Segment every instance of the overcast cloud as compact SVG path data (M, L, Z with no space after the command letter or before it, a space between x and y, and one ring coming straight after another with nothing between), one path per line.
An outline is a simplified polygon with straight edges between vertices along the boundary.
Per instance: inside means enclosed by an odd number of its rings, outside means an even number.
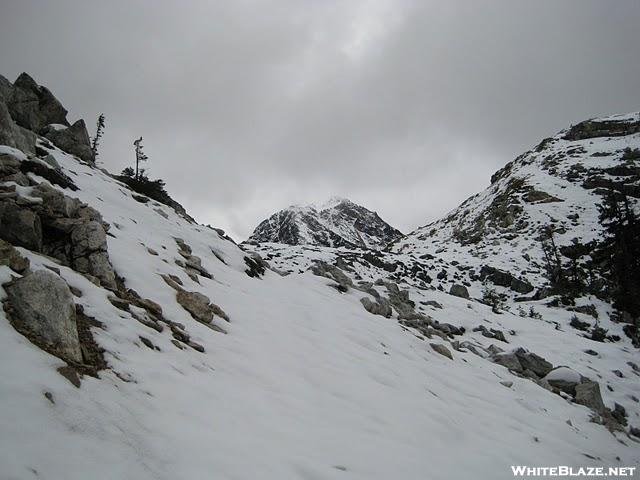
M242 241L263 218L288 205L320 202L332 195L343 195L376 211L388 222L406 232L440 217L470 195L486 187L493 172L544 137L587 117L640 110L640 4L637 0L513 1L354 1L177 1L0 0L0 73L12 81L24 70L52 91L70 111L69 119L85 118L91 130L100 112L108 119L99 159L108 170L119 171L133 162L133 139L143 135L150 177L165 179L169 192L201 222L221 227Z

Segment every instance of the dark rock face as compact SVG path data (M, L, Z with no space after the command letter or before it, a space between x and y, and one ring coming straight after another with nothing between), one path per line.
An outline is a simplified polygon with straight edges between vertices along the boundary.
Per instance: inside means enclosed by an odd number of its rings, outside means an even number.
M292 245L313 245L317 246L382 249L391 242L401 236L400 232L382 220L376 213L345 199L340 199L330 206L318 209L311 207L291 207L277 213L260 223L248 240L251 243L262 243L266 242L281 243Z
M23 208L12 202L4 202L0 204L0 231L3 239L11 243L36 251L42 251L42 228L40 218L33 211Z
M599 137L608 137L629 135L640 132L640 122L629 122L617 120L605 121L587 120L576 125L570 128L564 138L568 140L580 140Z
M517 278L510 273L486 265L481 268L480 277L482 280L487 279L496 285L509 288L519 293L525 294L533 291L534 287L527 282Z

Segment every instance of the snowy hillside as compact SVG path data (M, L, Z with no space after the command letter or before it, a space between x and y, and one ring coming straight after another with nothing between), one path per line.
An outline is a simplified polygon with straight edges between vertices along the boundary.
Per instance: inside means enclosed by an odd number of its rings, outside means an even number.
M291 245L306 245L336 247L359 247L379 250L384 248L392 241L401 237L401 233L382 220L377 214L346 199L335 197L320 206L292 206L276 213L258 225L248 240L249 243L275 242Z
M607 315L608 304L595 301L603 327L622 338L616 342L593 342L568 325L573 317L592 323L591 317L532 299L499 312L480 302L420 285L423 269L394 284L401 271L386 256L410 269L419 256L442 253L449 278L432 280L445 286L460 264L456 253L467 247L470 263L476 247L427 246L428 227L395 244L390 254L352 248L356 233L365 246L381 246L382 236L360 230L338 231L350 248L260 244L276 267L294 272L283 277L214 229L198 225L179 211L134 192L106 171L71 154L17 121L10 113L0 117L4 144L0 149L0 296L5 308L0 310L0 477L10 479L256 479L513 478L510 465L637 466L640 450L633 426L640 426L640 374L636 349ZM578 141L587 152L617 151L632 141L628 135L589 146L589 140ZM512 168L538 189L539 173L526 158ZM321 217L347 220L353 207L340 203ZM559 176L544 186L547 193L569 200ZM16 134L25 135L29 131L34 143L17 150ZM558 139L550 147L565 152L572 142ZM453 233L455 215L441 225ZM512 268L520 260L506 258L503 265ZM537 210L559 204L533 204ZM587 222L591 210L580 210ZM73 128L61 126L58 136ZM506 176L494 188L504 188Z

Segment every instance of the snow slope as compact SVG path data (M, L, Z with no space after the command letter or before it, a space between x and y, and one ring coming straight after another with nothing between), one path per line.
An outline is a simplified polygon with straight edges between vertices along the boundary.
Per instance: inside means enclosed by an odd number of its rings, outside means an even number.
M367 295L354 289L343 293L327 286L330 282L305 270L283 277L269 270L259 279L246 275L245 252L212 229L191 223L157 202L139 203L120 182L56 149L53 156L80 189L64 192L99 210L111 227L108 242L110 260L128 287L161 305L166 319L181 323L205 352L175 347L168 329L158 333L108 302L109 292L53 260L21 248L35 269L54 265L69 284L83 292L75 301L104 326L91 328L110 366L95 378L86 375L77 389L55 370L65 363L41 350L15 331L0 309L0 477L8 479L179 479L389 479L513 478L509 465L634 466L640 461L638 443L623 432L610 433L605 427L588 421L593 413L467 350L453 352L453 361L435 352L429 343L447 343L439 339L430 341L393 319L365 312L359 299ZM543 319L525 319L513 313L494 314L489 307L435 290L411 288L410 295L420 310L441 321L468 327L464 339L484 347L496 342L470 330L479 323L508 330L509 348L523 345L557 365L565 365L600 382L607 407L623 402L632 424L638 424L640 388L636 373L626 362L638 357L628 341L598 344L579 336L567 326L571 314L533 302ZM159 274L179 276L188 290L204 293L230 316L230 323L214 320L229 332L224 335L196 321L176 301L175 292ZM175 236L188 244L214 278L194 281L174 261L180 258ZM0 284L18 274L0 266ZM315 249L316 255L335 256L335 249ZM584 356L586 348L597 348L598 356ZM424 305L425 301L438 301L443 309ZM147 348L140 337L148 339L157 349Z

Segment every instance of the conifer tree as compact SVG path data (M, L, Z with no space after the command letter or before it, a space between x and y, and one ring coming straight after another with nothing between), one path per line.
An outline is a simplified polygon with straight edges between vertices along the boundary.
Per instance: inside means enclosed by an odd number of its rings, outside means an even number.
M148 158L144 152L142 142L142 136L140 138L134 141L135 150L136 158L136 163L135 178L137 181L140 177L140 163L148 160Z
M98 155L98 150L99 142L103 134L104 129L105 125L105 114L100 114L97 121L96 134L93 138L91 144L91 148L95 159Z

